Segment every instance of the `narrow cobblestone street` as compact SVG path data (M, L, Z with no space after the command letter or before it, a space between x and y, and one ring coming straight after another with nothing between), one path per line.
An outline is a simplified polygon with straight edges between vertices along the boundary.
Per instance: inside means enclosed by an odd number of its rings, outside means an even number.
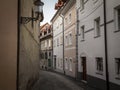
M67 78L66 78L63 76L52 72L44 71L40 71L40 76L38 81L34 86L32 90L83 90L83 88L81 88L81 87L77 85L73 82Z

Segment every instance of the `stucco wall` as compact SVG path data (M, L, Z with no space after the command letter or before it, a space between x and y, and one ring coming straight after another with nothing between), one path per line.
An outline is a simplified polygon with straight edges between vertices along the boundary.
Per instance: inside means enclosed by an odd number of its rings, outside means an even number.
M32 26L32 22L30 21L29 23L25 24L21 24L20 27L20 58L19 65L20 63L19 68L19 89L22 90L27 90L25 89L29 90L32 84L33 86L34 84L38 78L39 68L39 41L38 37L39 33L39 21L34 21L33 28ZM25 17L29 17L31 16L31 12L33 7L33 0L21 0L21 16Z
M9 0L11 1L5 0L1 0L0 3L0 13L1 11L0 18L0 90L16 90L16 77L17 71L16 73L17 65L17 0Z

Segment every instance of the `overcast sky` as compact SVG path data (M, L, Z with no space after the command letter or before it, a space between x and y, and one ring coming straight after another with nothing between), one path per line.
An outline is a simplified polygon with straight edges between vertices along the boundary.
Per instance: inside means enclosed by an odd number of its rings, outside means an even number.
M56 4L58 0L40 0L44 2L43 10L44 18L44 19L41 23L41 25L45 24L46 22L50 23L50 21L54 15L56 11L54 8L55 4L55 2Z

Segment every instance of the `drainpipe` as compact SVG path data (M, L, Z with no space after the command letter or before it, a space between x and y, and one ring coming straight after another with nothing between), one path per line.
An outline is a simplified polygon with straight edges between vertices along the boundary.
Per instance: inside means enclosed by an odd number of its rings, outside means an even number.
M106 82L107 90L110 90L109 80L109 76L108 65L108 53L107 40L107 28L106 19L107 21L106 16L106 0L103 0L104 14L104 36L105 50L105 59L106 73Z
M77 19L76 17L77 20L76 21L76 80L78 77L78 39L79 27L79 9L77 9L76 14Z
M58 15L62 18L63 28L62 27L63 31L63 70L65 76L65 67L64 54L64 16L62 14Z
M17 6L18 5L17 18L17 24L18 22L17 26L18 24L17 29L18 29L17 34L17 71L16 78L17 76L16 83L16 90L19 90L19 71L20 57L20 27L21 17L20 19L21 11L21 0L18 0Z

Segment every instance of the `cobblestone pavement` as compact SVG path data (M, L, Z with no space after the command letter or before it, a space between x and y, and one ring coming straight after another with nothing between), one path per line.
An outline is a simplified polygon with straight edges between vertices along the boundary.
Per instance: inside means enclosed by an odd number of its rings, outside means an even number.
M83 90L83 88L73 82L67 78L63 76L56 73L45 71L40 71L40 76L38 81L37 82L34 86L32 90Z

